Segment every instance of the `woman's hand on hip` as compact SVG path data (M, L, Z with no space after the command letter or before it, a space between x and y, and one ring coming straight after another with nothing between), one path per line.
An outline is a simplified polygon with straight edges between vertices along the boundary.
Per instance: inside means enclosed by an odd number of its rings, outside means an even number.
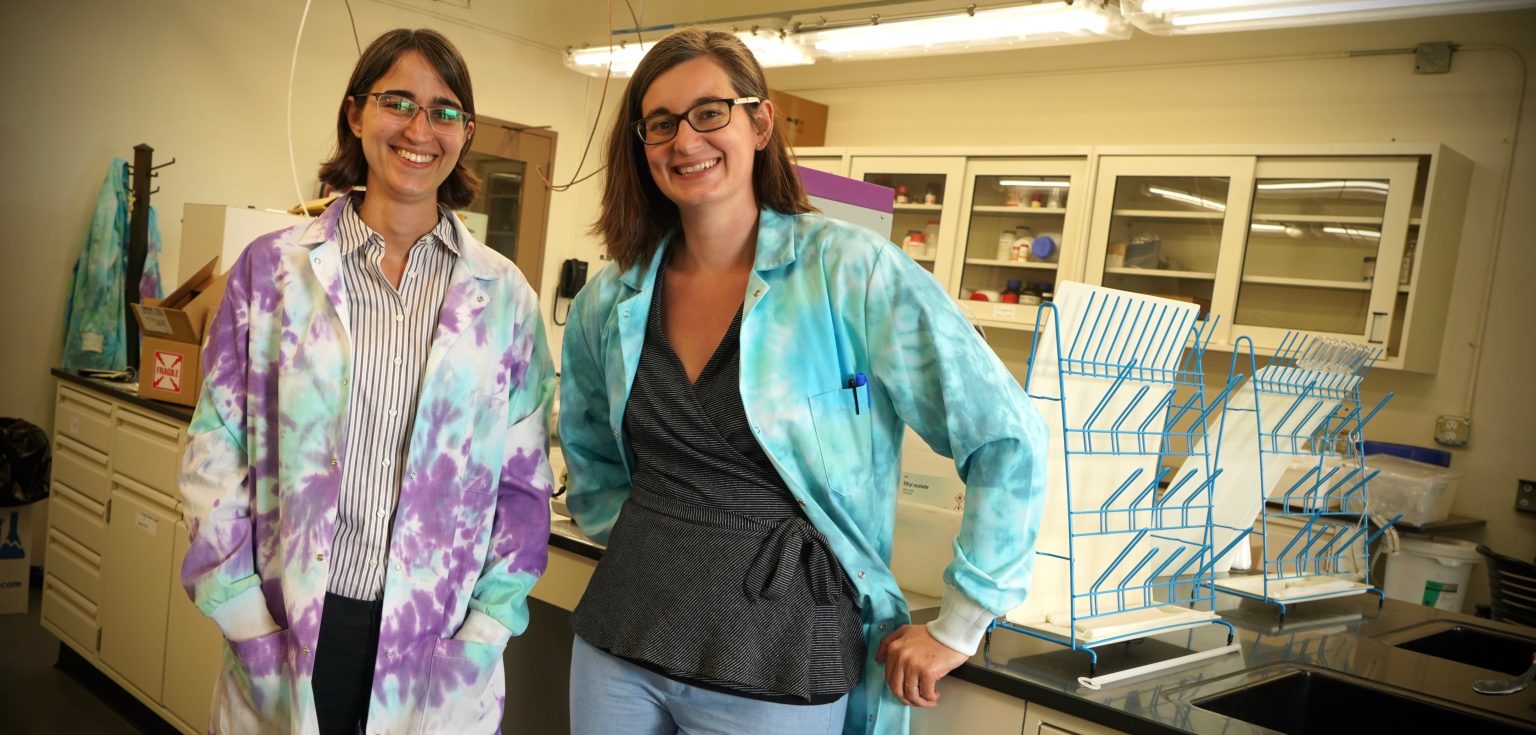
M881 641L876 657L877 662L884 664L887 683L894 695L906 705L920 707L933 707L938 703L939 695L936 686L937 682L968 659L967 655L948 647L933 638L925 626L908 624L902 626Z

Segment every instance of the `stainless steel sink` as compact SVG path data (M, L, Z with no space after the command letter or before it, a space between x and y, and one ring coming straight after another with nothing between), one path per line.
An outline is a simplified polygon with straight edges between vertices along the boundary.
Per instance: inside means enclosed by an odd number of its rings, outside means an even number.
M1390 633L1380 638L1382 642L1403 649L1513 676L1523 673L1531 664L1532 653L1536 651L1536 639L1507 632L1460 622L1444 621L1433 621Z
M1359 735L1364 725L1375 731L1420 732L1474 732L1484 735L1530 732L1530 724L1507 721L1460 708L1449 703L1427 699L1318 669L1297 668L1278 675L1190 700L1193 706L1278 732L1314 735Z

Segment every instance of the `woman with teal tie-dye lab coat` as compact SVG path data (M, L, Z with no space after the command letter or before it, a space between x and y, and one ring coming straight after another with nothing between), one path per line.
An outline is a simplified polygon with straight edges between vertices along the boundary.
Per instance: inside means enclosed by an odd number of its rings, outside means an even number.
M584 532L606 542L629 496L635 460L625 433L625 412L640 361L658 270L664 259L693 248L723 247L721 238L698 237L686 227L705 220L745 225L744 289L720 305L723 315L740 307L740 395L753 436L857 589L868 653L861 685L848 695L844 733L905 733L910 705L936 704L935 683L974 651L990 620L1025 600L1045 484L1045 428L1017 383L930 274L886 240L870 231L809 212L781 137L771 133L772 113L757 64L730 34L686 30L659 42L650 53L671 55L637 68L611 136L605 213L598 226L616 260L577 295L564 336L559 435L569 470L569 507ZM939 619L925 627L909 625L908 607L889 567L904 426L911 426L934 450L954 459L968 490ZM734 117L694 119L682 112L716 97L738 105ZM657 108L676 117L653 144L637 123ZM641 107L663 80L670 97L660 108ZM662 235L639 243L627 234L648 229Z

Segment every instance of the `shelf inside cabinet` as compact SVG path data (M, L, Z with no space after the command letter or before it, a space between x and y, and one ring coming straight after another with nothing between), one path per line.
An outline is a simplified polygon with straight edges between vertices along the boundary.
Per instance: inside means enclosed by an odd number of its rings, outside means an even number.
M1041 207L1036 208L1015 206L981 205L972 206L972 213L1019 215L1066 215L1067 208Z
M1157 277L1166 278L1178 278L1198 280L1215 280L1215 273L1209 272L1174 270L1119 267L1105 267L1104 272L1110 274Z
M1055 270L1059 267L1059 263L1035 261L1008 261L992 259L974 258L967 258L965 262L969 265L990 266L998 267Z
M927 204L911 203L903 204L899 203L893 205L894 211L899 212L907 211L918 212L940 212L943 208L943 204Z
M1369 291L1373 288L1370 281L1343 281L1319 279L1261 276L1243 276L1242 283L1338 290Z
M1257 222L1319 223L1328 224L1369 224L1380 225L1385 221L1379 216L1337 215L1295 214L1265 213L1255 212L1252 217L1252 221Z
M1221 221L1225 216L1225 212L1151 210L1139 209L1116 209L1112 211L1114 216L1141 219L1187 220Z

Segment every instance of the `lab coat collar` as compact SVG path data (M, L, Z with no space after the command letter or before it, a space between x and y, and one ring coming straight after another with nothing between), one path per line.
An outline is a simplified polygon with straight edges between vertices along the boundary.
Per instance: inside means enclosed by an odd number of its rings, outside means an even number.
M796 258L796 242L793 216L765 207L760 210L759 223L753 269L757 273L774 270L792 264ZM646 267L630 267L620 276L620 281L634 292L648 291L648 285L653 283L661 260L677 233L669 233L662 241Z
M490 250L474 238L461 219L455 215L450 217L458 245L457 251L460 256L459 266L465 267L476 280L489 281L496 279L496 271ZM331 203L320 216L310 223L297 243L302 246L314 248L335 239L340 219L353 194L349 191ZM445 243L453 250L453 243Z

